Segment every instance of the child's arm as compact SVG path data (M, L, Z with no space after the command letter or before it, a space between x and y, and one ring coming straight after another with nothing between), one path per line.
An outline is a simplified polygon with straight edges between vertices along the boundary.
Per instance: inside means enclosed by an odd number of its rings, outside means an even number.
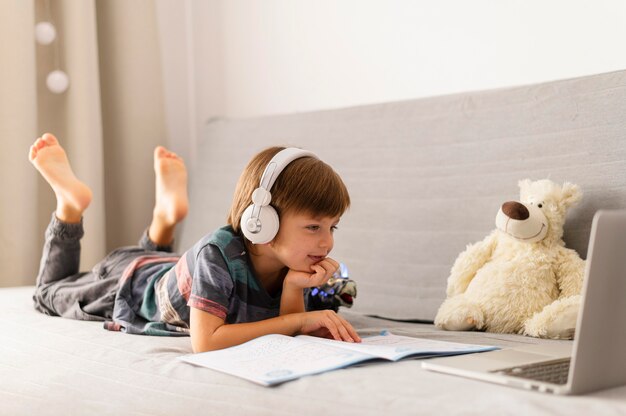
M280 315L284 315L292 313L300 313L305 311L303 289L306 288L320 286L326 283L339 267L339 263L327 256L324 260L312 266L314 273L289 270L283 282L283 288L281 296Z
M295 313L255 322L235 324L225 324L224 320L207 312L191 307L190 328L192 346L194 353L220 349L235 346L260 336L274 333L292 336L299 334L304 334L324 336L338 340L353 342L360 342L360 337L349 323L333 311L329 310Z

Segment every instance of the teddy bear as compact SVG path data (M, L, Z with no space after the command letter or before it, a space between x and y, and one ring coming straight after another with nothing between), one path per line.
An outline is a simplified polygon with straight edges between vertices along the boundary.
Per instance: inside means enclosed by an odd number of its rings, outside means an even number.
M502 204L496 216L496 229L481 241L470 245L459 255L453 265L447 283L447 298L439 308L434 322L437 327L447 330L479 330L501 333L517 333L540 338L573 339L580 303L585 263L574 250L566 248L562 236L567 211L581 200L582 192L578 186L568 182L559 185L547 179L533 181L526 179L519 181L520 201L509 201Z

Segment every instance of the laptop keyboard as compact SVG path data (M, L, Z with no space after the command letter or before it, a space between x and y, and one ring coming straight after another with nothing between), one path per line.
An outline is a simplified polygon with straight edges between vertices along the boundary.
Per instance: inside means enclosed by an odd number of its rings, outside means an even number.
M517 377L530 379L547 382L555 384L563 385L567 383L570 364L570 358L564 358L566 359L554 360L556 361L543 362L497 370L493 372L507 375Z

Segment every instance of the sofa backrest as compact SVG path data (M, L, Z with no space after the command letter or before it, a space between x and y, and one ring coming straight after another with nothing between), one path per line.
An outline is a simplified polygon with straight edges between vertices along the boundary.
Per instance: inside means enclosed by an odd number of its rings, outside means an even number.
M348 266L351 277L358 282L358 296L353 310L392 318L432 320L445 295L447 277L455 258L469 244L483 239L494 227L495 215L502 202L519 198L518 180L548 178L556 182L570 181L581 186L584 196L580 205L570 211L565 228L565 242L585 259L592 215L599 208L626 208L626 70L535 85L325 111L239 120L218 120L209 123L198 146L196 167L190 178L191 210L180 239L180 249L185 249L204 234L225 223L235 184L245 164L259 150L272 145L296 146L314 151L343 177L351 194L352 206L340 223L332 256Z

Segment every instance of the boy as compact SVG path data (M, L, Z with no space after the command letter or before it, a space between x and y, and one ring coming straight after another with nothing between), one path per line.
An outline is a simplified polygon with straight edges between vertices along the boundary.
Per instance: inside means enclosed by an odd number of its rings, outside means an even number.
M272 191L272 204L281 216L278 235L266 244L251 244L241 233L239 223L243 210L251 202L253 190L258 186L263 169L281 148L268 149L254 157L243 172L236 189L228 225L206 236L180 257L171 253L175 226L186 216L188 209L186 168L181 158L160 146L155 149L156 199L152 222L142 237L138 247L123 247L112 252L90 272L79 273L80 239L83 235L82 215L92 199L91 190L74 175L63 149L53 135L45 134L30 147L29 159L51 186L57 199L57 206L46 234L46 240L34 296L35 308L43 313L85 320L105 320L106 329L135 333L159 335L191 335L193 351L198 352L229 347L269 333L318 335L356 343L361 340L349 323L331 310L304 312L303 289L325 284L338 267L337 262L327 256L333 245L333 233L341 215L349 205L349 196L342 181L330 167L314 157L302 157L292 162L278 178Z

